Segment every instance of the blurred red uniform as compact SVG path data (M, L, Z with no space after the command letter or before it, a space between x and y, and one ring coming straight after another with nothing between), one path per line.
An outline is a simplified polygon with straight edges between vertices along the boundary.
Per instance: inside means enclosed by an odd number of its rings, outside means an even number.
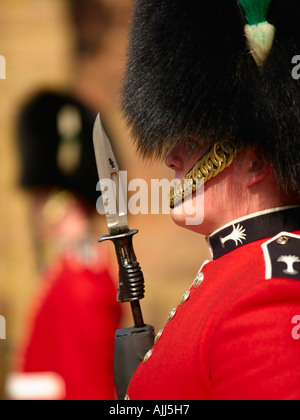
M112 277L109 272L107 262L103 261L97 270L88 267L74 257L66 256L53 266L45 276L41 294L32 313L31 323L21 351L18 369L18 373L26 374L16 377L15 385L20 379L26 389L19 391L18 386L13 386L12 397L31 399L62 399L73 400L114 399L113 359L114 353L114 332L118 328L120 319L120 307L116 300L116 290ZM29 373L41 373L44 375L25 375ZM35 389L36 385L39 389L37 395ZM43 388L51 390L44 393ZM32 383L34 388L30 391Z

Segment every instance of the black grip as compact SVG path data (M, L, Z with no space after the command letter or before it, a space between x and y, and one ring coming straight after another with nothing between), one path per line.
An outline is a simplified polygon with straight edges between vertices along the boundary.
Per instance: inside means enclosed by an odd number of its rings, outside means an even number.
M144 285L144 279L143 274L140 267L138 263L136 263L124 268L121 265L120 270L119 284L118 301L121 302L129 302L138 301L144 298L144 294L145 290Z
M140 312L138 302L144 298L145 291L144 278L143 274L134 252L132 240L133 236L139 231L135 230L132 230L125 233L104 236L99 239L99 242L110 240L114 243L119 266L119 281L118 296L117 300L122 303L127 302L131 302L136 324L140 327L144 325Z
M117 330L115 337L114 374L116 387L119 399L124 400L129 383L139 364L142 362L145 355L153 346L155 337L154 328L146 324L143 328L132 328Z

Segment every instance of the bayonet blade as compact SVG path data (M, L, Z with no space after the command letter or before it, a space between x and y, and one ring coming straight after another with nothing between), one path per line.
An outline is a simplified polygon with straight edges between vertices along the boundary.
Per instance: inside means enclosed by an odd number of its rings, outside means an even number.
M104 209L110 236L120 233L127 233L129 230L127 215L127 205L124 192L119 177L119 169L117 161L113 152L111 144L104 130L101 120L100 114L97 115L94 127L93 136L94 148L103 202Z

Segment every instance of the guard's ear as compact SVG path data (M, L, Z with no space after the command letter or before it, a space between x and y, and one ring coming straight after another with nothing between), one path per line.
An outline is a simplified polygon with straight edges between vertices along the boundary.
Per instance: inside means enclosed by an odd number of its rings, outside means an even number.
M248 172L247 187L251 187L262 181L267 177L270 172L270 164L267 162L262 158L253 150L249 150L249 161Z

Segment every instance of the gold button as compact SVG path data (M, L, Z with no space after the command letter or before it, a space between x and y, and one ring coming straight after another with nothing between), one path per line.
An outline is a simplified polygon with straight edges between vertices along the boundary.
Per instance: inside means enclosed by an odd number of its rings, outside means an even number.
M167 322L170 322L174 317L176 313L177 309L175 307L170 313L168 317Z
M282 245L282 246L286 245L290 242L290 238L286 236L282 236L276 240L277 244Z
M148 351L145 356L143 362L145 363L149 360L152 355L153 351L153 349L152 349Z
M201 271L196 277L193 283L193 286L195 289L199 287L200 285L204 280L204 275Z
M190 291L187 291L182 297L180 301L180 305L182 305L189 299L190 295Z
M161 329L157 334L155 338L154 342L156 345L157 342L160 338L163 332L163 329Z

